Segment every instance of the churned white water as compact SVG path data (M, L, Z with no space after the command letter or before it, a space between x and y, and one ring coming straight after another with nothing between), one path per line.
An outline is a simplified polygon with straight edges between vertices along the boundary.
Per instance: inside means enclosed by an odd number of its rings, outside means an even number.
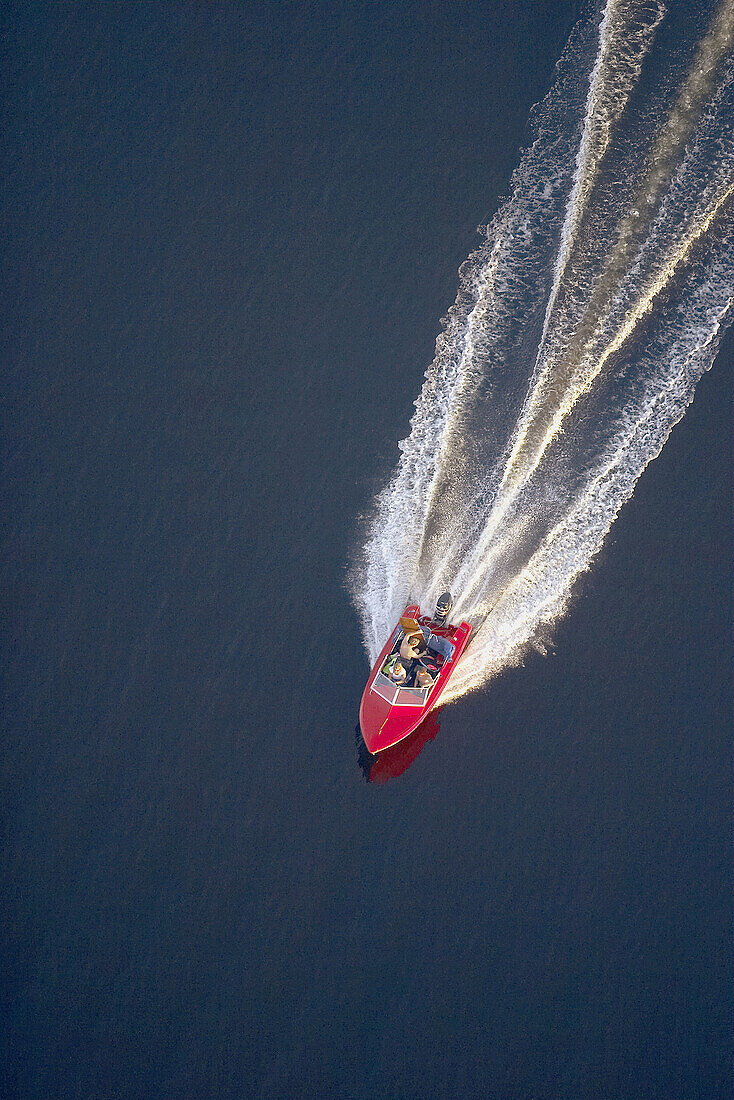
M436 347L393 478L378 498L362 555L351 570L351 590L361 616L368 655L373 661L409 599L429 612L445 587L454 594L453 620L469 619L476 633L449 686L447 700L477 688L533 645L541 648L549 627L563 614L575 580L587 568L646 465L655 457L692 399L697 380L711 366L734 305L734 5L728 0L712 6L706 26L671 59L655 57L656 39L667 14L662 0L609 0L593 19L577 27L559 64L555 85L535 113L535 138L512 177L509 196L486 230L483 244L462 266L458 295Z

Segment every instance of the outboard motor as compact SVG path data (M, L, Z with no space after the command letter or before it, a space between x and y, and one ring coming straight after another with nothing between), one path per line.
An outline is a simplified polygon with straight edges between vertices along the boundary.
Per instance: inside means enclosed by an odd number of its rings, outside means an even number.
M445 592L439 597L434 614L434 621L440 626L444 625L451 611L453 605L453 601L450 592Z

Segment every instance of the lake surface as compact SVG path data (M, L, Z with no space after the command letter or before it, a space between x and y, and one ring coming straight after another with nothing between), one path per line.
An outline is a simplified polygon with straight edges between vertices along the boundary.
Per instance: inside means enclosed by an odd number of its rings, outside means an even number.
M7 6L3 15L6 134L3 459L4 753L2 776L4 1095L27 1098L401 1098L725 1100L731 1089L732 333L659 458L647 469L555 635L555 648L442 711L439 730L406 772L384 784L366 782L354 733L368 666L344 581L368 510L392 469L462 263L509 185L532 105L544 95L580 7L544 3L39 6Z

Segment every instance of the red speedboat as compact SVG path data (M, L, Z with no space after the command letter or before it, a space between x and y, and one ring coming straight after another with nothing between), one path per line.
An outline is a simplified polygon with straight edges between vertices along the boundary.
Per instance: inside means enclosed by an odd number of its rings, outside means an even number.
M370 753L376 754L406 738L438 704L472 632L472 625L463 621L458 627L445 623L451 608L451 596L447 593L439 599L434 617L421 616L418 605L408 606L373 667L360 704L359 723L365 744Z

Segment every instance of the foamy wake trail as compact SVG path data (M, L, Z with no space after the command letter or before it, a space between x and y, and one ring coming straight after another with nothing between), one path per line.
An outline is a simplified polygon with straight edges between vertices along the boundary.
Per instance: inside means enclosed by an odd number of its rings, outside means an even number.
M558 67L556 83L535 113L536 136L512 178L509 197L485 232L485 241L462 268L458 297L444 324L393 479L377 500L364 550L349 574L370 660L374 660L408 599L428 610L446 586L455 594L454 620L470 619L476 633L449 686L450 700L478 687L543 639L567 606L574 582L598 551L617 513L691 401L698 378L711 366L734 303L734 7L729 0L712 4L707 23L671 57L656 49L656 32L665 13L661 2L610 0L594 18L576 28Z

